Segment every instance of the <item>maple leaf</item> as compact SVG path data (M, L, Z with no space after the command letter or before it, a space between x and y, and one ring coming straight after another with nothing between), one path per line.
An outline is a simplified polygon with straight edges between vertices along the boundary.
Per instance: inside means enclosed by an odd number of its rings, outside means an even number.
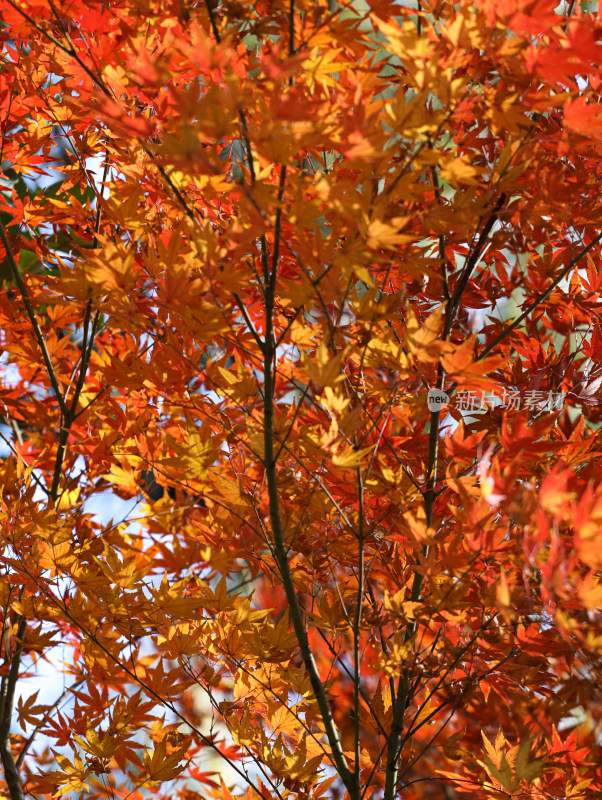
M17 702L17 711L19 718L19 722L23 730L26 730L26 726L29 725L36 727L40 725L44 714L49 710L50 706L44 705L36 705L36 701L39 693L39 689L24 701L22 696Z
M390 220L386 222L381 220L372 220L368 226L366 234L367 238L367 246L371 248L380 248L391 249L399 245L413 241L414 237L412 234L405 234L401 232L408 221L408 217L398 217Z
M75 741L79 744L80 748L94 757L101 759L106 759L112 756L118 744L118 740L108 732L103 732L100 734L95 730L90 728L86 732L85 738L77 736L74 737Z
M72 764L66 757L53 750L54 755L58 765L61 767L61 772L54 773L53 777L57 784L60 784L59 788L55 791L53 796L60 797L70 794L72 792L89 791L89 784L85 781L91 771L84 764L77 754L74 754L74 759Z
M477 388L484 387L489 389L496 386L496 381L485 377L488 373L498 369L504 362L501 357L494 356L477 361L474 354L475 337L471 337L442 357L442 364L449 378L465 389L473 387Z
M347 447L342 451L332 456L332 463L337 467L344 469L348 469L355 468L360 465L364 456L373 451L372 447L363 448L358 450L353 447Z
M590 103L584 98L577 98L565 104L564 109L564 116L565 124L571 129L578 133L589 136L594 136L598 138L602 136L602 105Z
M310 359L308 355L302 354L302 362L310 380L319 387L331 387L342 381L344 377L341 373L341 365L343 354L334 356L330 354L326 344L323 340L319 345L315 353L315 359Z
M299 729L298 706L294 706L289 709L286 704L275 701L268 701L267 708L267 721L276 736L281 734L294 735L298 734Z
M405 342L409 351L421 361L437 361L445 344L438 340L444 308L440 307L431 313L423 323L419 324L413 310L409 308L407 317Z
M181 763L188 748L187 744L176 749L170 754L167 753L167 741L165 736L151 754L147 751L144 755L144 766L149 779L153 782L161 782L171 780L181 773L184 767Z
M468 162L465 158L453 156L445 161L442 167L441 174L443 179L449 182L453 187L458 188L464 185L474 185L478 183L479 170Z
M285 760L285 768L286 772L291 779L303 783L308 783L315 780L317 771L321 764L323 757L322 753L309 758L307 752L307 735L305 732L298 743L294 752L287 756Z
M533 781L540 775L543 767L543 761L531 758L531 751L533 740L525 738L521 740L519 744L513 747L508 747L500 727L494 743L491 743L483 732L481 732L485 749L483 755L483 762L490 776L502 786L507 792L512 793L517 790L523 781Z

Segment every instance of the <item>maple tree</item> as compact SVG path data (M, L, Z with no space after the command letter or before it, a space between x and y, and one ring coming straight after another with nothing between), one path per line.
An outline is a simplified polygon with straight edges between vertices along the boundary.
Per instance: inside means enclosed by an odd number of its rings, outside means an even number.
M602 24L586 3L545 0L421 0L411 8L385 0L204 0L0 0L2 63L0 75L2 292L0 297L2 418L0 750L4 797L259 798L580 798L602 796L600 664L602 652L601 336ZM108 521L91 506L116 496L131 501L128 516ZM56 672L57 694L47 701L31 689L42 669Z

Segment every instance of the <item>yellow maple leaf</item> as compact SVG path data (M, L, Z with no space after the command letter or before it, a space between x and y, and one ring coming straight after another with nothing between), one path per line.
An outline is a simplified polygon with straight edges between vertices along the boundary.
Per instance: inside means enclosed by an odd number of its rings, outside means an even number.
M373 446L363 448L357 450L352 447L348 447L342 452L333 456L332 459L334 466L345 469L358 467L361 463L362 458L369 453L373 451Z
M442 179L447 181L452 187L457 188L468 185L477 185L480 174L480 170L468 162L466 158L462 157L452 157L443 164L442 163L441 174Z
M176 469L188 478L205 478L209 467L215 458L215 452L210 438L201 428L201 431L193 430L187 432L185 441L179 441L170 436L167 438L177 456L162 459L160 463L162 467L167 467Z
M302 354L302 364L310 379L318 387L334 386L345 378L341 373L341 363L343 354L339 354L335 356L330 353L324 340L317 348L313 361L307 354Z
M308 759L307 754L307 735L304 734L294 751L287 755L285 759L284 765L287 775L294 780L302 782L309 782L314 779L322 760L323 754L322 752Z
M78 736L73 736L83 750L91 755L101 759L110 758L113 754L119 742L114 736L106 732L99 733L91 728L87 729L85 738Z
M415 236L411 234L405 234L401 232L402 228L408 222L408 217L393 218L388 221L374 220L369 224L366 233L367 239L366 243L369 248L380 249L378 248L392 249L402 244L414 241Z
M51 773L59 786L53 797L61 797L76 792L80 792L84 790L89 791L89 785L85 780L90 771L84 764L78 755L74 754L73 764L64 756L57 752L53 749L52 751L62 772Z
M276 735L285 734L293 736L297 738L301 725L300 721L294 712L297 706L293 706L291 710L283 703L276 701L268 701L267 716L267 722Z
M58 504L57 508L60 510L68 510L77 502L80 492L80 487L76 487L71 490L64 490L60 495Z
M147 773L152 782L168 781L174 778L181 773L184 768L180 763L187 748L186 745L176 750L171 754L167 755L166 737L159 742L152 755L147 751L144 756L144 762Z
M543 767L543 761L531 758L532 739L526 738L520 741L518 745L508 747L503 733L500 727L495 742L491 743L483 732L481 732L485 748L482 763L490 776L502 786L510 795L517 790L523 781L531 781L539 776Z
M437 361L445 343L438 341L443 310L442 306L431 313L423 323L419 323L412 309L408 309L406 328L406 334L404 338L404 342L409 352L421 361L428 362Z
M114 466L111 467L111 473L103 475L104 480L114 484L129 494L136 495L140 492L140 475L124 460L122 467Z

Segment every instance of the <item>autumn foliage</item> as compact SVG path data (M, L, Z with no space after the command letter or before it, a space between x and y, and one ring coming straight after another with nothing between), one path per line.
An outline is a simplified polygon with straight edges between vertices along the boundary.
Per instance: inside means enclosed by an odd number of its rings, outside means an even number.
M602 494L601 490L602 25L588 3L549 0L419 0L411 6L384 0L0 0L1 251L0 338L0 612L2 616L0 711L1 797L162 798L240 800L393 800L400 798L577 800L602 797ZM36 694L37 675L55 673L53 696Z

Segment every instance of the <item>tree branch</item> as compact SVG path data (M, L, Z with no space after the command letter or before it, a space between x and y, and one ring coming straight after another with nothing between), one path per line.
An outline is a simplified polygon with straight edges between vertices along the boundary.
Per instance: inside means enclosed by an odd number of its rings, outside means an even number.
M406 707L414 690L410 691L410 670L405 666L401 671L394 703L390 737L388 742L384 800L394 800L397 786L399 761L404 741L403 736L403 726ZM447 303L444 322L443 341L449 338L461 299L485 246L489 235L498 217L499 212L507 196L502 193L484 226L474 247L465 264L450 301ZM424 494L424 504L427 528L432 526L437 483L439 432L441 412L437 409L431 413L428 448L427 479ZM419 602L424 576L418 569L414 575L410 598L411 602ZM416 620L407 625L403 642L408 643L415 634L417 626ZM442 389L445 375L441 361L437 369L436 389ZM428 556L429 549L427 545L423 549L424 559Z
M350 794L355 800L359 799L359 788L356 777L349 769L334 721L327 696L309 643L290 568L280 512L279 492L275 453L273 361L276 355L273 331L274 291L275 278L268 274L265 284L264 400L264 459L268 491L270 521L274 544L274 554L288 602L291 618L301 654L320 712L337 771Z
M357 467L358 500L358 566L356 602L355 615L353 623L353 648L354 668L353 691L354 715L354 754L355 758L354 773L355 780L358 786L360 782L360 755L361 749L360 736L360 632L363 604L365 573L364 533L364 485L361 467Z

